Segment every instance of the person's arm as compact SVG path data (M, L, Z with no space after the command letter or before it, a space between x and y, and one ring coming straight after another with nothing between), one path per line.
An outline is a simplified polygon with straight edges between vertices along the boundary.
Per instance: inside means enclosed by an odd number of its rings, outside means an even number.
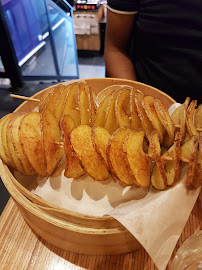
M129 43L131 38L132 30L134 26L135 15L130 15L115 13L109 10L107 12L107 22L106 26L105 45L105 50L104 54L107 74L110 77L123 78L125 79L136 80L135 70L131 61L128 55L129 47Z

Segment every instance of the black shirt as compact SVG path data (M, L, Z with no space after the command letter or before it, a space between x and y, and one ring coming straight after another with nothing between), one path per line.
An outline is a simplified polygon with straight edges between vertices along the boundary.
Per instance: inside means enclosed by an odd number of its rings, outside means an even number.
M112 0L108 0L108 6L116 12L123 11L130 14L137 12L133 33L133 41L131 47L131 58L134 64L135 69L138 81L151 85L165 92L179 102L183 102L187 96L198 100L198 104L202 102L201 96L202 90L202 0L137 0L128 0L124 1Z

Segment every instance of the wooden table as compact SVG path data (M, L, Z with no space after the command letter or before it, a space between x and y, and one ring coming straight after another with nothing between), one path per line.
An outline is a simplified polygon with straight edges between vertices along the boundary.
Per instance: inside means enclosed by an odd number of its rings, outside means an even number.
M147 253L143 248L137 251L125 254L112 256L91 256L76 254L62 250L53 246L45 241L33 232L24 220L13 200L10 199L0 217L0 270L14 270L18 269L22 270L26 269L41 270L48 270L52 269L56 270L71 269L69 270L88 269L93 269L118 270L127 269L144 270L157 269ZM172 259L180 245L191 235L201 229L202 205L202 191L199 197L188 220L186 225L177 244L167 268L168 270Z

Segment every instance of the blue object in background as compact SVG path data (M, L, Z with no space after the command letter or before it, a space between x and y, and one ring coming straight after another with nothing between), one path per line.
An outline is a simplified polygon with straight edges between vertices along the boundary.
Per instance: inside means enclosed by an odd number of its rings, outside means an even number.
M21 68L23 79L30 80L50 80L54 79L58 80L75 79L79 78L78 67L78 59L74 29L72 16L73 12L72 7L64 0L58 0L58 3L68 9L69 11L65 11L57 4L50 0L0 0L2 2L2 6L16 54L18 60L18 64Z
M19 62L31 51L41 43L38 37L42 34L38 15L36 11L35 2L39 2L34 0L1 0L5 16L14 46L17 58Z

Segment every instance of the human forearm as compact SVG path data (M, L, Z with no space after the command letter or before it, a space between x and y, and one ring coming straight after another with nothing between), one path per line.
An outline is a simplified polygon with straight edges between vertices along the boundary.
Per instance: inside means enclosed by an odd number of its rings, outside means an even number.
M127 53L130 46L130 42L133 28L135 19L135 15L121 14L112 12L108 9L107 16L107 20L105 40L105 61L106 65L107 75L111 77L121 78L133 80L136 80L136 77L133 65Z
M105 49L105 60L107 76L116 78L120 78L132 80L136 80L136 77L134 67L130 59L127 54L115 48L107 50L107 46Z

